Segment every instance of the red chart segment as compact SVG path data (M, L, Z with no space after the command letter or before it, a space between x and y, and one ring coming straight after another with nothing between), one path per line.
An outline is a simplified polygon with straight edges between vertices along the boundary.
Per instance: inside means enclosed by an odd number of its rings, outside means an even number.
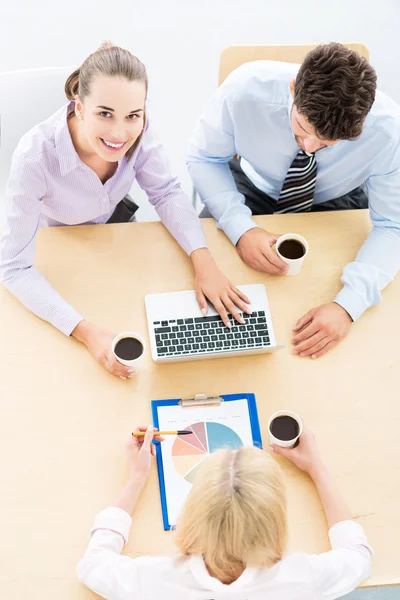
M190 431L191 433L190 435L186 435L181 437L181 439L202 451L202 452L206 452L207 450L206 449L199 439L195 434L190 426L185 429L185 431Z
M206 451L208 451L207 434L206 436L205 424L204 422L200 422L191 425L191 428L194 433L200 441Z

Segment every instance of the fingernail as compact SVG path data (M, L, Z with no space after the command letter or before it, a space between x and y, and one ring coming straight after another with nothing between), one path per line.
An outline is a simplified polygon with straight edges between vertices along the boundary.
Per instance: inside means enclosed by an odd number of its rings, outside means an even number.
M273 452L274 452L274 450L273 446L269 446L269 450Z
M131 375L135 373L136 372L135 369L129 369L128 372L129 375Z
M205 308L202 308L201 311L204 317L207 313L207 312Z
M128 378L121 376L120 377L121 379L125 380Z
M301 355L299 356L304 357L305 355L305 353L303 352L299 354Z
M297 350L295 349L293 349L292 352L293 355L297 354Z
M245 324L245 321L243 317L241 317L240 316L239 321L241 324Z
M312 359L316 359L317 357L315 354L311 356Z
M226 324L226 327L230 329L231 329L232 326L229 320Z

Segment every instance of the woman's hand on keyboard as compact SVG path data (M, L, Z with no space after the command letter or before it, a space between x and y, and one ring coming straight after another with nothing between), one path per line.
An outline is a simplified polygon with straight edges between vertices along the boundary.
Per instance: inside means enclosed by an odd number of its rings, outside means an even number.
M228 314L229 312L240 323L245 323L240 311L251 314L250 301L238 288L234 286L218 267L209 251L205 247L192 252L191 257L195 273L195 286L196 296L203 314L206 315L208 310L207 298L211 302L215 309L221 317L225 325L230 328L231 326Z

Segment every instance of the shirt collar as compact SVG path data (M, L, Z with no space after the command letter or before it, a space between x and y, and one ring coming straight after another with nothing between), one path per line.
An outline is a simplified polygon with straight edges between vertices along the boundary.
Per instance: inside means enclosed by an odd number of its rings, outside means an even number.
M60 118L56 126L55 137L55 144L57 152L57 156L60 166L60 171L63 176L80 166L80 160L72 141L67 122L69 115L74 111L75 101L71 101L67 104L66 104L61 112Z
M249 584L260 570L255 568L246 568L237 580L230 584L225 584L210 575L206 567L202 556L196 555L192 555L189 560L189 568L196 581L201 584L204 588L213 592L226 592L229 590L237 590Z
M289 83L288 98L287 106L288 112L288 117L289 129L294 140L295 138L295 136L292 129L291 124L291 115L293 104L293 99L292 95L290 91L290 85Z

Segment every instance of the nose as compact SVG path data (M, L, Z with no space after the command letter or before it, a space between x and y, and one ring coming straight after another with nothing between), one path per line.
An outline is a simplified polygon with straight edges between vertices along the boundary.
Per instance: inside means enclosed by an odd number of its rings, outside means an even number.
M319 149L320 145L320 141L317 139L313 137L308 137L310 138L304 138L303 143L305 150L310 153L315 152Z
M123 125L115 125L110 131L110 135L114 141L119 142L124 142L128 140L129 136L127 132L126 127Z

